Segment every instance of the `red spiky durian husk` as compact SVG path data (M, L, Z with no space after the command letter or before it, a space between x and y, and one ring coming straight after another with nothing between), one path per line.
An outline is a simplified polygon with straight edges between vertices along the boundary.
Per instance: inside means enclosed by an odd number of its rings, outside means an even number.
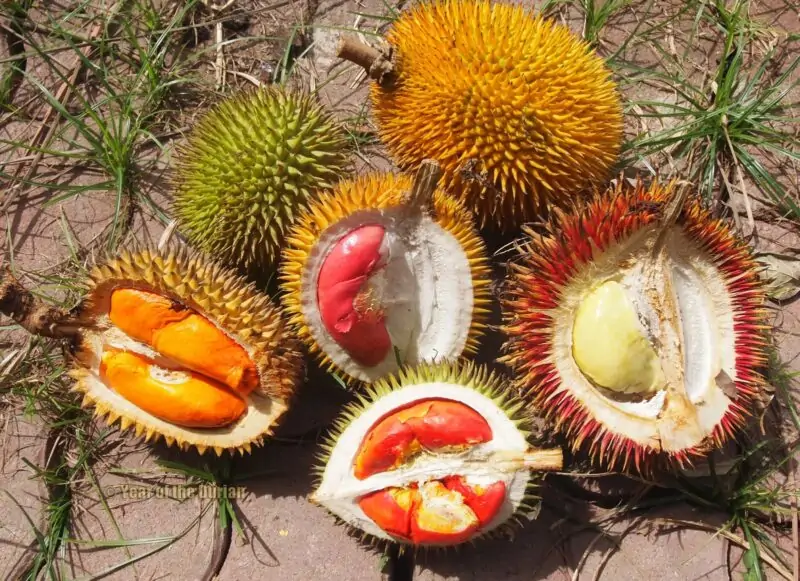
M667 453L641 444L610 429L593 418L589 409L563 387L552 359L552 317L549 311L558 306L561 290L583 268L593 261L593 247L599 253L644 227L659 220L665 205L673 194L674 182L665 186L654 183L648 189L639 179L634 186L621 179L605 193L596 192L593 198L570 213L555 208L544 235L523 227L527 239L517 246L517 258L509 263L509 281L502 300L505 332L508 338L500 361L513 368L518 388L529 394L533 405L565 436L574 452L584 448L590 457L606 466L627 470L632 465L640 474L665 463L684 467L731 439L757 407L765 382L761 369L767 362L767 324L764 292L758 276L758 266L748 245L737 237L724 221L713 218L696 197L688 196L677 222L688 236L712 256L718 257L716 263L726 282L734 313L735 349L737 354L735 390L737 395L708 439L695 447Z

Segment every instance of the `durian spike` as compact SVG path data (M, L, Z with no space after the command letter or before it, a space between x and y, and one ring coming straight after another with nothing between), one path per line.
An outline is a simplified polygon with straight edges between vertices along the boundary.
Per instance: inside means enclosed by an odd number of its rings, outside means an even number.
M68 313L64 310L57 307L48 305L36 297L15 278L9 267L4 266L0 279L0 312L13 320L31 334L54 338L64 338L76 335L80 327L76 325Z
M363 43L351 36L346 36L341 39L337 49L337 57L347 60L364 68L370 77L382 85L388 85L394 82L394 68L391 52L383 52Z

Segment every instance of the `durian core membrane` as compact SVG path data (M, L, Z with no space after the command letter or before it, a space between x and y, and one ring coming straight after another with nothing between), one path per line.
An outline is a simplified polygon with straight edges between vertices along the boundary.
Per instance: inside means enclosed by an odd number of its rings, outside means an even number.
M424 213L398 206L386 209L358 211L332 225L322 233L311 254L310 261L316 267L305 270L302 282L302 309L312 336L334 363L352 376L363 381L373 381L397 369L399 360L409 364L425 361L439 361L460 355L466 344L472 319L473 293L470 263L457 239Z
M676 227L667 233L665 262L653 261L646 240L654 235L654 227L647 227L604 253L565 289L563 302L556 320L555 335L559 353L572 355L556 358L561 375L581 400L592 409L597 420L614 426L615 430L643 443L655 444L666 450L682 448L696 443L713 432L730 403L721 378L736 379L733 312L727 288L711 258ZM648 276L654 281L660 300L648 293Z

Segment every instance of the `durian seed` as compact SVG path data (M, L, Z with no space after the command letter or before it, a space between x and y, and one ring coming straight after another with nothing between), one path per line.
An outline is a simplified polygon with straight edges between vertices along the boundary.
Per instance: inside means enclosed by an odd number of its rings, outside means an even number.
M459 402L436 399L428 399L398 410L383 419L368 433L356 457L354 471L356 478L364 479L378 472L389 470L409 461L415 455L424 450L433 452L466 448L492 439L492 431L487 422L474 410Z
M107 348L103 353L99 371L100 377L117 393L138 407L158 418L182 427L197 428L212 428L225 426L239 419L246 410L246 402L222 385L194 372L173 372L158 367L155 361L134 353Z
M613 280L604 283L588 294L576 311L573 333L573 355L580 370L597 385L621 393L653 393L665 387L664 375L661 369L661 362L636 315L634 308L623 286Z
M427 482L418 489L419 497L415 513L411 519L411 537L414 542L420 544L458 544L466 541L477 531L481 523L473 511L465 503L461 494L449 490L439 481Z

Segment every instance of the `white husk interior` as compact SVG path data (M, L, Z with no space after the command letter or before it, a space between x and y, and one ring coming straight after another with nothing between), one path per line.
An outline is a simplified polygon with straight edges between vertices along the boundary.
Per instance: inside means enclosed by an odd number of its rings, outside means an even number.
M489 532L509 519L523 500L530 473L526 468L510 473L489 462L468 463L496 451L525 452L529 447L524 435L498 406L489 398L474 389L450 383L435 382L406 387L385 395L349 425L341 434L326 465L321 484L312 498L351 525L380 538L392 540L390 536L365 515L357 503L360 496L392 486L402 487L413 482L422 483L452 475L464 476L468 484L488 485L501 480L506 484L507 499L494 519L481 530L480 535ZM430 398L443 398L460 402L474 409L488 422L494 437L489 442L471 447L465 453L439 456L421 456L408 466L373 475L360 481L353 474L354 461L361 442L372 426L384 415L411 402Z
M597 420L613 428L614 432L624 435L640 443L668 449L694 445L714 430L730 404L730 400L717 385L715 379L720 370L724 370L732 380L736 379L732 304L725 283L707 253L703 252L678 229L669 232L666 244L670 261L670 272L680 314L684 352L685 391L694 407L702 436L692 443L663 441L659 426L659 418L665 402L666 390L659 391L646 400L634 401L607 390L600 391L587 380L572 357L572 333L576 310L588 293L608 280L616 280L624 287L639 316L642 333L651 339L658 334L659 320L644 293L644 265L648 264L645 240L654 233L654 226L639 231L623 243L615 245L599 256L595 250L595 260L564 289L562 302L554 314L554 352L563 355L553 359L562 379L560 390L569 389L592 413Z
M319 271L328 253L342 237L358 227L368 224L379 224L387 230L383 249L388 249L390 258L383 272L374 277L384 277L384 303L388 331L402 361L408 364L442 361L460 356L466 344L472 319L473 293L470 264L458 240L428 216L418 213L409 218L405 208L398 208L358 211L324 230L312 251L303 274L301 296L302 310L310 332L317 343L333 362L351 376L369 383L398 369L396 354L391 350L378 365L368 368L358 364L336 342L325 329L320 316L317 301L317 283Z

